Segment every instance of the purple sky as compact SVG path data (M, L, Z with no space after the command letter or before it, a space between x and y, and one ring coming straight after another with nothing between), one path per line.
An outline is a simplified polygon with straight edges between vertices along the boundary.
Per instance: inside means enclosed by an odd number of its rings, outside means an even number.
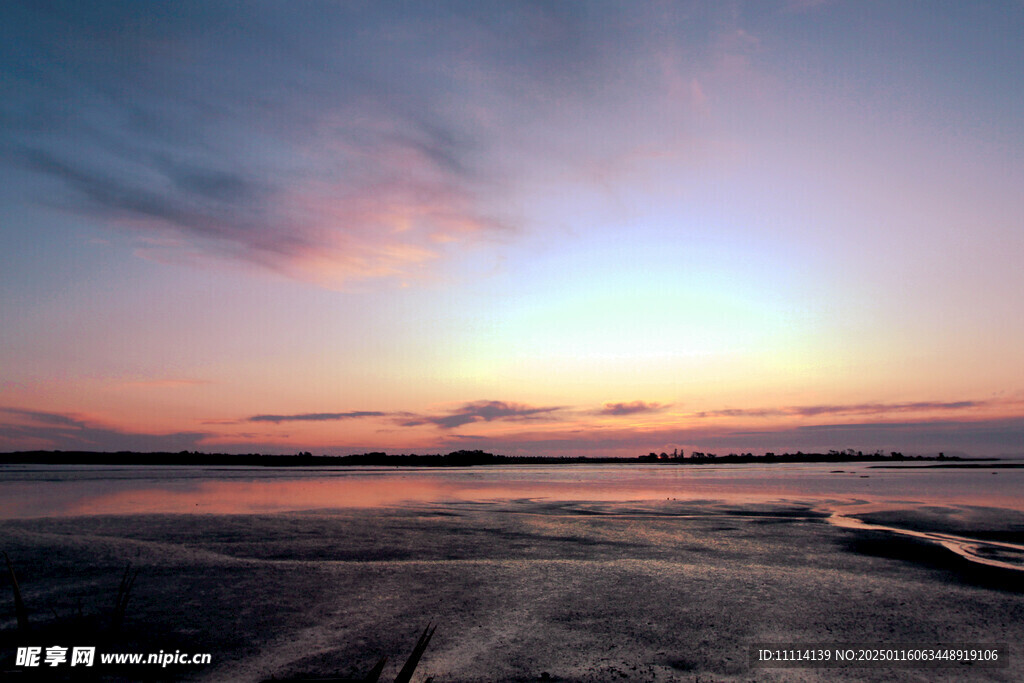
M780 450L844 448L987 454L1024 452L1024 191L1024 3L819 1L588 3L206 2L11 2L0 9L0 449L57 448L295 452L430 451L469 446L509 453L634 454L655 450Z

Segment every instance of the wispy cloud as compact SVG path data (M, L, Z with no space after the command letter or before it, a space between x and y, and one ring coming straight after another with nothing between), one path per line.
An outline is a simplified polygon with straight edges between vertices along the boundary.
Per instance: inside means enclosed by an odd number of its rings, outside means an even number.
M450 94L445 82L428 82L440 56L426 40L402 42L403 51L420 59L385 58L391 29L385 8L317 7L315 24L292 8L250 7L239 13L228 7L184 2L172 14L155 8L134 9L67 3L59 10L11 6L17 16L4 19L21 27L2 56L10 97L0 111L4 124L2 146L15 164L54 181L44 201L116 225L138 240L140 253L153 258L232 258L329 285L361 278L407 273L443 255L442 244L474 240L489 232L505 232L505 224L490 214L481 198L495 177L478 163L478 142L468 121L441 113ZM426 10L404 16L409 25L439 19Z
M363 278L418 276L459 248L508 239L526 221L517 208L518 192L547 164L570 175L604 164L614 176L622 158L660 159L673 148L672 163L685 163L695 143L686 133L691 113L707 108L707 62L722 50L692 14L721 15L701 7L477 3L455 7L445 3L425 3L397 11L391 3L265 4L176 3L173 12L157 5L59 2L44 7L29 3L4 3L0 22L19 27L0 48L6 96L0 106L0 147L8 161L47 180L39 200L117 227L134 242L140 255L165 261L235 260L332 287ZM733 43L751 40L732 26L720 29ZM604 129L599 137L590 134L599 122Z
M194 449L204 440L211 437L211 433L186 431L154 434L127 431L98 425L87 419L73 415L4 407L0 411L6 418L0 417L0 447L13 450L49 449L111 451L129 450L139 452L165 451L170 452Z
M273 423L290 422L310 422L331 421L372 417L383 417L389 414L377 411L352 411L337 413L314 413L283 415L268 414L251 416L245 420L251 422L269 422Z
M640 400L627 403L606 403L596 414L611 416L618 416L631 415L641 413L655 413L665 410L668 406L657 403L649 403Z
M710 420L682 425L667 424L645 428L583 425L561 421L560 407L540 407L497 401L478 401L465 404L447 413L427 415L362 411L284 415L258 415L240 422L249 423L308 422L381 417L406 427L433 426L441 430L437 440L428 437L421 448L460 448L470 441L478 448L506 454L527 453L543 455L634 455L676 448L719 452L824 451L829 449L898 450L910 453L960 450L979 455L1019 451L1024 439L1024 416L984 419L873 421L757 428L721 426ZM292 435L185 431L151 434L112 428L80 415L6 407L0 409L0 450L52 449L110 451L127 450L137 451L224 450L230 452L320 450L323 446L300 443ZM499 435L459 434L455 428L479 422L522 423L522 429L504 431ZM380 449L380 444L348 445L341 449L347 452ZM217 423L227 427L238 422Z
M568 429L531 430L473 439L475 447L499 453L549 455L602 455L633 456L676 448L725 454L731 452L825 452L831 449L852 448L869 452L878 449L917 453L951 452L958 449L978 456L1020 451L1024 439L1024 417L1011 417L998 419L973 421L964 420L934 421L874 422L769 428L758 430L737 429L709 426L666 426L654 428ZM465 440L463 435L446 435L446 445L456 448Z
M993 401L976 401L932 402L887 403L868 403L841 405L817 405L770 408L726 409L698 412L693 415L698 418L747 417L761 418L768 417L813 417L821 415L853 415L899 413L937 411L954 411L985 407L993 405Z
M477 401L464 404L459 408L444 415L414 415L400 420L401 426L416 426L432 424L443 429L452 429L475 422L512 421L547 419L562 407L536 407L500 401Z

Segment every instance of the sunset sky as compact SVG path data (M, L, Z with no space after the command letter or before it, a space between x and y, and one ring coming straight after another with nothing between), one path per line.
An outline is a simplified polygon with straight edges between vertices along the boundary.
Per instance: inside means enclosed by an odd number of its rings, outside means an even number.
M1024 452L1024 2L1003 1L411 2L54 2L7 0L0 9L0 448L291 453L432 452L478 448L505 454L631 455L677 448L718 452L843 449L988 454Z

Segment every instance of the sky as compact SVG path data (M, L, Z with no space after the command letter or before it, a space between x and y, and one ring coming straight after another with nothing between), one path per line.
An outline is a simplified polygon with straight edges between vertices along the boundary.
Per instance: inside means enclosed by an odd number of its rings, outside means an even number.
M783 0L680 2L56 2L8 0L0 15L0 451L31 449L311 453L488 451L513 455L631 456L677 449L720 453L843 449L984 455L1024 453L1024 40L1023 2Z

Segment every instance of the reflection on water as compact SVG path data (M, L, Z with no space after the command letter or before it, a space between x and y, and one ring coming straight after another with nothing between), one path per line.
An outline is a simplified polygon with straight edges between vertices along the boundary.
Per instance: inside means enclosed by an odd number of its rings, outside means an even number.
M877 530L935 543L954 553L967 561L1001 569L1018 571L1024 569L1024 544L974 539L943 532L914 530L885 525L871 524L857 518L834 514L829 517L829 522L838 527L859 530Z
M109 514L196 513L238 514L355 507L391 506L406 503L540 499L571 501L710 500L741 503L789 500L861 508L883 504L975 505L1024 510L1024 469L940 469L917 467L883 470L863 463L690 466L640 465L505 466L466 468L290 468L286 470L266 468L67 466L16 465L0 467L0 518Z

